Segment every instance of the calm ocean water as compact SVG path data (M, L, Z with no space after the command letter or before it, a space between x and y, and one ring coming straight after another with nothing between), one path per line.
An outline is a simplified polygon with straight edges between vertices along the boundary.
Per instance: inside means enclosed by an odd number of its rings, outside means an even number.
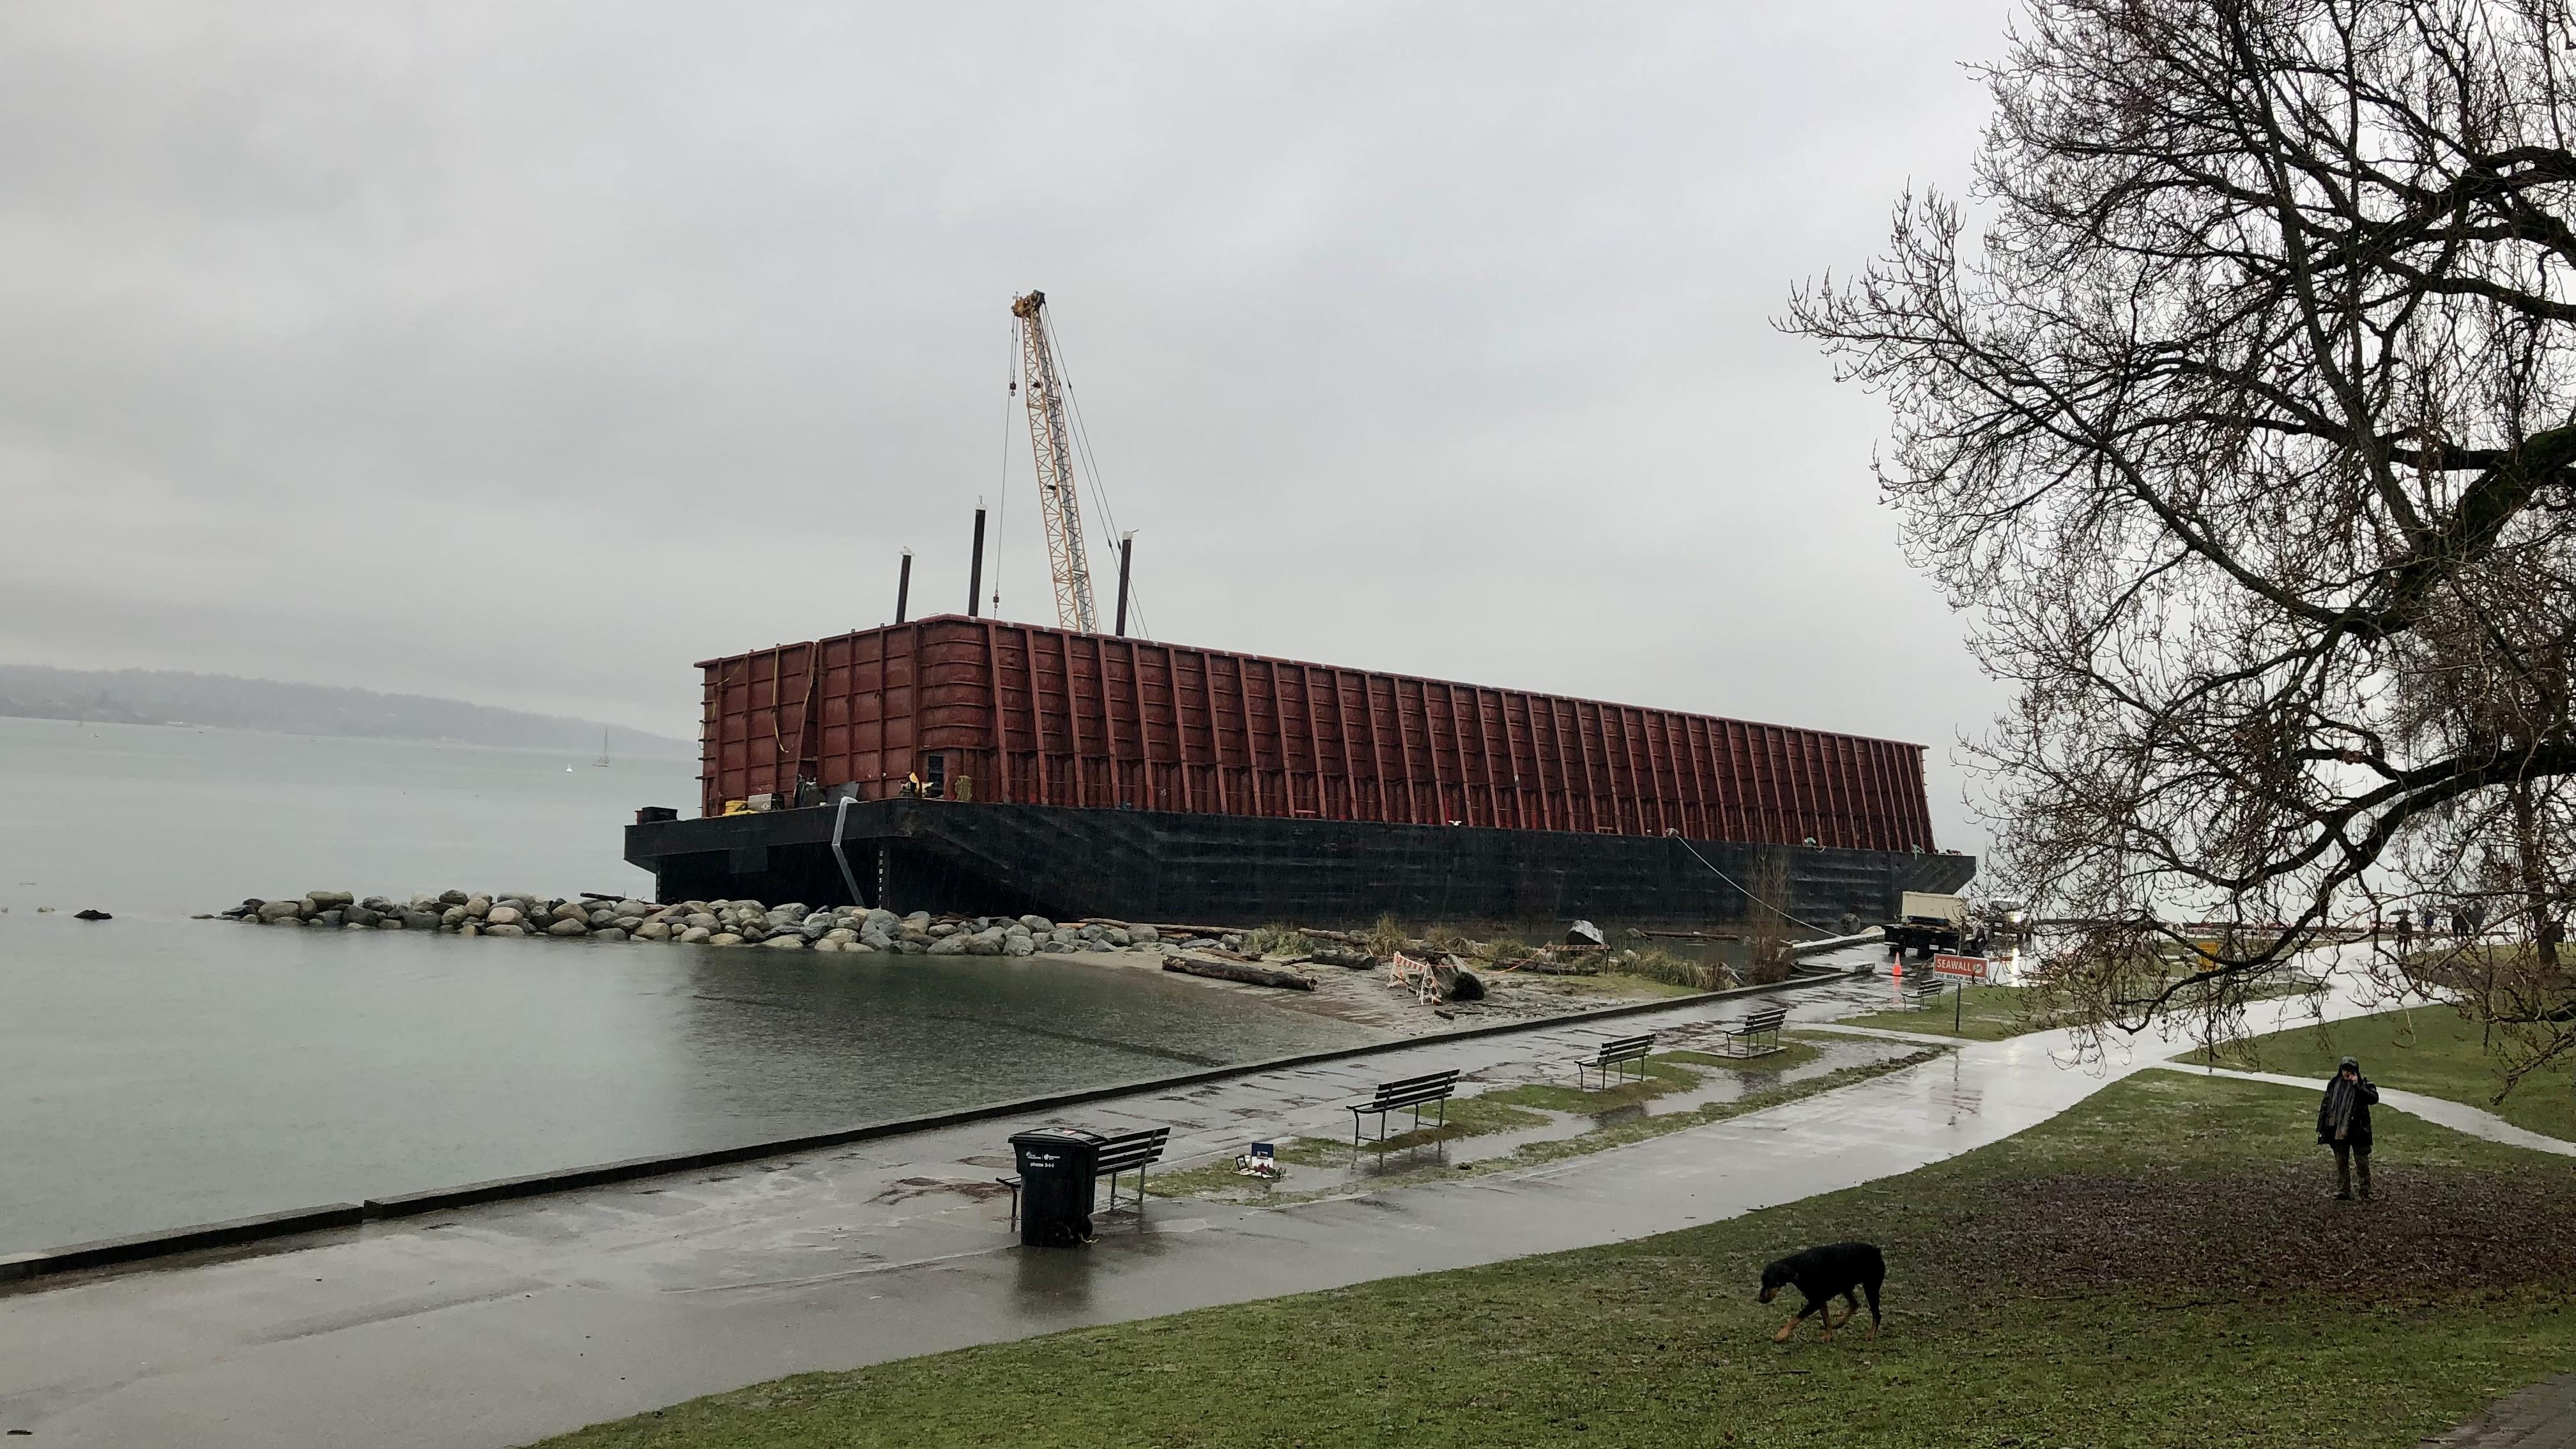
M185 918L241 900L324 887L393 895L446 887L647 892L650 879L618 859L619 828L638 804L688 805L695 791L691 761L613 762L491 748L0 719L0 1129L0 1252L665 1151L709 1147L1371 1039L1365 1030L1123 968L985 958L883 958L273 929ZM103 925L69 919L87 905L116 914Z
M322 886L401 895L450 887L525 887L545 893L649 891L651 878L620 859L620 828L640 805L695 806L694 760L618 760L601 769L584 756L486 747L0 718L0 903L14 915L45 905L166 919L227 907L247 896L283 896Z

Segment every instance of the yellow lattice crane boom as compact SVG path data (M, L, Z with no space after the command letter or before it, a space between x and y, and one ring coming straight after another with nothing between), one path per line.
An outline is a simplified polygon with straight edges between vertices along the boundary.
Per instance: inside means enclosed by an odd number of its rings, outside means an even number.
M1019 324L1023 395L1030 427L1059 626L1085 633L1096 632L1096 613L1083 536L1065 392L1056 362L1041 290L1014 298L1012 312Z

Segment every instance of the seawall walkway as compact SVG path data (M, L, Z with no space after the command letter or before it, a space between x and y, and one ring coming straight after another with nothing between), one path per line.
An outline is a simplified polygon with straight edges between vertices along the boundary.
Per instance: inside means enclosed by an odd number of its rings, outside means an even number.
M2060 1065L2066 1039L2054 1033L1983 1044L1848 1088L1598 1154L1466 1179L1267 1208L1154 1199L1139 1219L1111 1219L1088 1251L1021 1250L988 1181L1009 1167L1005 1138L1031 1122L991 1121L781 1159L366 1226L229 1256L205 1253L153 1269L105 1272L0 1296L0 1427L33 1429L47 1445L503 1446L786 1373L856 1365L1071 1328L1642 1237L1904 1172L2022 1131L2186 1044L2147 1041L2087 1070ZM1087 1104L1050 1117L1106 1127L1170 1122L1176 1156L1300 1130L1348 1132L1347 1102L1378 1081L1453 1066L1492 1083L1555 1073L1603 1038L1653 1028L1683 1039L1745 1009L1740 1000L1465 1041L1392 1047L1383 1053ZM2263 1003L2255 1030L2307 1019L2299 1003Z

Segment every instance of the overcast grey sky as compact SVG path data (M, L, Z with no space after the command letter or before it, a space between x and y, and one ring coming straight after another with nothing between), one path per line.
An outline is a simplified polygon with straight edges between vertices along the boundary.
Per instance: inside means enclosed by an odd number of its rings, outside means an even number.
M916 549L915 613L959 608L976 498L1002 508L1002 613L1052 622L1024 423L1006 404L1012 294L1046 289L1119 525L1137 530L1139 595L1157 638L1909 739L1930 746L1943 843L1971 847L1951 745L2001 704L1960 646L1961 623L1902 561L1866 469L1883 414L1769 322L1796 279L1865 260L1901 187L1963 179L1985 108L1962 64L2001 51L2003 3L1408 8L294 3L163 5L145 1L0 10L0 483L12 541L0 570L0 661L193 669L445 695L694 734L698 658L887 620L900 547Z

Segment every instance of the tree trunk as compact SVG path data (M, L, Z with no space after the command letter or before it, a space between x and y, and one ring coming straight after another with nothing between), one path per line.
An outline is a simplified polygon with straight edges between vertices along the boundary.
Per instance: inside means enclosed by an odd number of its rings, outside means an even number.
M2558 969L2562 928L2552 909L2549 869L2528 781L2515 781L2510 788L2522 877L2539 968L2549 978L2554 979Z

